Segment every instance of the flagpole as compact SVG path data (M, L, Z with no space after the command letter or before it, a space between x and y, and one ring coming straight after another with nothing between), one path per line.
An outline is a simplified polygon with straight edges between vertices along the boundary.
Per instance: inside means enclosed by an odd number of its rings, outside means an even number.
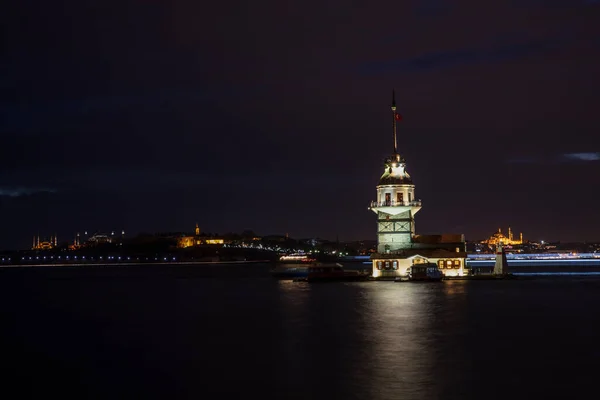
M397 154L397 143L396 122L396 111L395 94L395 90L393 90L392 95L392 103L391 110L392 108L393 125L393 129L394 149L394 154Z

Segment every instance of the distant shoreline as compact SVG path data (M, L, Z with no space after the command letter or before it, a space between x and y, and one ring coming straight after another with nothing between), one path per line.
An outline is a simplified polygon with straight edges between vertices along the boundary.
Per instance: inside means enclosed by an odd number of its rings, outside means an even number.
M84 263L57 263L35 264L10 264L0 265L0 268L20 268L43 267L75 267L98 266L102 267L123 266L134 266L157 265L188 265L211 264L243 264L272 263L272 260L247 260L245 261L173 261L151 262L129 262L107 263L94 262Z

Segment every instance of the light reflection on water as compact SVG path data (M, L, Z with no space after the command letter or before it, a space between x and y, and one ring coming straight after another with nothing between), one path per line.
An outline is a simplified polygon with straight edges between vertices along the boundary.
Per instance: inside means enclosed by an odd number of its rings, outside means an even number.
M289 385L297 384L296 378L302 375L302 370L306 362L304 358L304 345L308 334L308 323L309 319L308 314L309 310L307 309L310 293L311 285L294 283L290 280L279 280L278 287L279 296L277 305L280 311L279 318L281 325L281 333L274 343L281 344L281 352L278 359L284 362L287 370L286 377L295 377L291 380L286 379L286 383Z
M133 398L377 399L456 399L565 398L581 398L595 389L596 365L600 355L595 327L600 325L600 316L593 307L600 302L600 280L592 277L535 278L510 281L452 281L436 283L357 282L353 283L311 284L272 280L267 265L189 268L45 269L3 270L0 282L0 313L5 319L0 335L0 349L13 377L47 377L49 382L77 398L112 398L111 393L128 393ZM25 358L20 349L32 349ZM47 386L38 385L47 396ZM21 390L32 385L15 385Z
M464 306L466 294L464 281L434 284L401 284L390 282L374 282L316 285L289 283L279 283L280 301L287 312L282 318L286 334L285 353L296 380L300 379L305 383L293 390L296 398L317 397L321 398L327 393L334 395L357 396L361 398L386 399L437 398L442 387L436 374L452 375L452 357L456 355L456 350L446 353L438 351L441 343L464 333ZM449 308L460 311L448 313ZM438 327L448 325L445 331Z
M370 352L371 367L368 371L369 380L365 384L370 388L370 398L385 399L391 396L398 398L409 398L419 393L427 397L435 395L435 387L432 383L432 367L435 359L430 344L432 339L430 333L431 319L435 314L435 308L428 295L428 287L424 285L387 284L380 287L370 286L370 301L366 302L363 310L369 322L369 332L365 332L370 338Z

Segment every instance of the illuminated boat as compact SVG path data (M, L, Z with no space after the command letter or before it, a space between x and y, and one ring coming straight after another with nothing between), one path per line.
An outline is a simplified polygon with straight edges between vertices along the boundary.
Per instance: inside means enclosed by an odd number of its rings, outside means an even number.
M417 264L413 265L407 269L407 276L405 280L410 281L430 281L434 282L440 281L444 278L444 274L440 271L436 264L432 263L426 263L424 264Z
M288 255L284 255L280 257L279 262L287 264L304 264L316 262L316 259L309 255L305 254L292 254Z

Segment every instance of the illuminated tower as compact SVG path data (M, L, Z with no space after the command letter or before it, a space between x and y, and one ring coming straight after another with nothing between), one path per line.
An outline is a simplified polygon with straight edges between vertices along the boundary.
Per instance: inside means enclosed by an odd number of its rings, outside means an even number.
M198 224L199 223L196 223L195 228L195 235L198 236L200 235L200 230Z
M415 186L406 170L406 163L404 159L399 153L397 147L397 121L401 120L401 116L396 112L395 93L393 92L391 109L393 124L393 154L384 160L384 170L377 186L377 197L368 208L377 214L378 253L384 254L404 249L411 248L413 237L415 233L414 216L421 208L421 202L415 199Z

